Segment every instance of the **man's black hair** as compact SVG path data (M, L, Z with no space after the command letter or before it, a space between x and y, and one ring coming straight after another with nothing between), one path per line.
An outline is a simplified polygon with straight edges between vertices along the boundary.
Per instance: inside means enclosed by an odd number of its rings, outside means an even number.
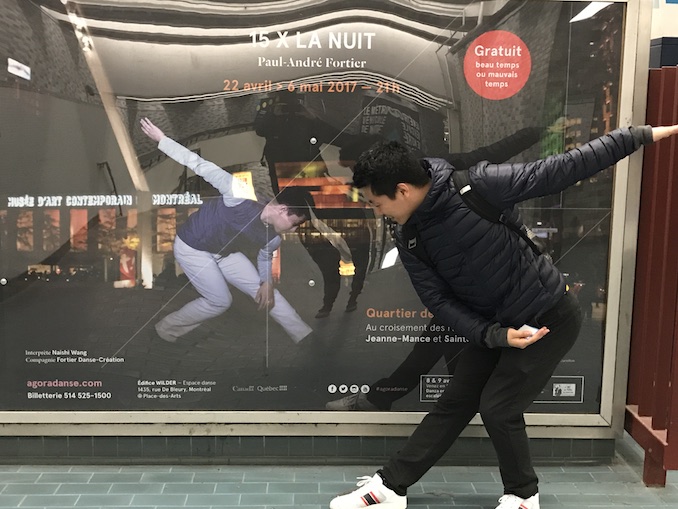
M311 219L310 207L314 206L314 200L308 190L298 186L289 186L282 189L275 198L277 203L288 206L289 213L303 217L307 220Z
M369 187L375 195L385 195L392 200L395 196L396 186L400 183L406 183L419 187L423 187L431 180L427 171L405 146L395 141L387 142L382 141L375 144L368 150L362 153L355 166L352 186L359 188Z

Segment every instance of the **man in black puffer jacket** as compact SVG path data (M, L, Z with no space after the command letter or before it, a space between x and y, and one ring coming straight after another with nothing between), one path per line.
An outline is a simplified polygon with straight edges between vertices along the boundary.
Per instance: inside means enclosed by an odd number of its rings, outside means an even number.
M393 403L407 395L419 385L421 376L427 374L443 356L448 373L453 374L462 349L466 347L468 340L462 336L457 335L453 329L446 326L443 330L454 336L458 341L447 343L417 342L411 352L391 374L370 385L370 389L367 393L359 392L328 402L325 408L329 410L341 411L354 410L390 410ZM488 145L469 152L443 154L439 157L444 159L454 167L455 171L467 169L481 161L496 163L505 162L538 142L543 134L552 133L563 133L565 126L565 117L561 117L547 128L537 127L524 128L507 137ZM340 159L353 161L352 168L362 152L384 138L364 137L353 144L342 147ZM431 336L445 324L433 316L427 327L426 334Z
M471 341L461 355L453 379L402 449L372 478L363 478L354 492L333 499L329 509L351 509L380 504L391 509L406 508L406 489L422 477L450 447L475 414L479 411L497 454L505 491L496 509L539 509L538 479L532 467L523 413L547 383L555 368L576 340L581 324L581 311L575 297L567 293L564 277L546 256L538 256L520 236L504 224L484 220L466 206L452 180L453 166L441 159L427 159L424 165L412 157L403 146L393 142L376 145L360 156L354 172L354 182L374 208L397 223L396 240L402 261L423 304L442 322ZM678 133L678 125L667 127L632 127L617 130L569 152L526 164L493 164L483 161L470 169L470 181L475 191L507 216L517 216L516 205L525 200L556 193L614 164L646 144Z

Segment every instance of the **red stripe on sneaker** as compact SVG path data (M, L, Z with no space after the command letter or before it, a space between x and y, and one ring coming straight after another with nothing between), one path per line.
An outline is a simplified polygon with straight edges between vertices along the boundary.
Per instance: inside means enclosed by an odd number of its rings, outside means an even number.
M378 498L375 494L371 492L361 497L366 506L379 504L380 502Z
M521 506L520 504L519 509L530 509L521 503Z

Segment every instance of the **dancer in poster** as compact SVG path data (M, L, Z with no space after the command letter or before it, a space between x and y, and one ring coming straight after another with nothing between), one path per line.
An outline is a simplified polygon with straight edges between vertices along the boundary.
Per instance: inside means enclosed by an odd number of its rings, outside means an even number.
M174 246L174 256L201 297L188 303L180 309L166 316L154 326L158 336L169 342L174 342L207 320L225 312L232 304L231 285L253 298L261 311L267 309L271 317L280 324L296 344L313 331L274 286L272 278L272 256L281 243L280 233L293 231L310 217L307 191L299 188L288 188L279 193L274 200L265 205L247 198L248 190L227 172L172 140L145 117L141 122L141 129L149 138L158 143L158 148L169 157L194 171L217 189L222 196L206 202L178 228ZM256 268L244 252L258 250Z
M483 219L466 206L452 180L453 167L442 159L415 160L400 143L380 143L361 156L355 168L354 184L377 210L397 223L396 239L401 259L422 302L443 323L469 339L447 388L402 448L372 477L361 478L355 491L332 499L329 509L350 509L379 504L392 509L405 509L407 488L421 478L446 452L475 414L479 411L497 454L504 490L496 509L539 509L538 478L532 466L523 413L546 384L557 365L575 342L582 322L581 309L575 297L568 293L564 277L546 256L538 256L522 237L504 224ZM473 191L515 220L517 204L525 200L557 193L627 157L642 146L678 133L678 125L663 127L644 126L618 129L568 152L525 164L494 164L483 162L469 169Z

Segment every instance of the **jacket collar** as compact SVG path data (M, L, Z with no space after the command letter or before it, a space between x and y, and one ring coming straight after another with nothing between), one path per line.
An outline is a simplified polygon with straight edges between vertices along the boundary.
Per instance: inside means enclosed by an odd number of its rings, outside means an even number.
M426 158L420 160L421 164L428 172L431 178L431 186L425 198L406 223L414 223L423 220L429 216L435 214L438 210L444 208L444 201L440 198L448 193L450 188L449 183L453 169L451 165L443 159Z

